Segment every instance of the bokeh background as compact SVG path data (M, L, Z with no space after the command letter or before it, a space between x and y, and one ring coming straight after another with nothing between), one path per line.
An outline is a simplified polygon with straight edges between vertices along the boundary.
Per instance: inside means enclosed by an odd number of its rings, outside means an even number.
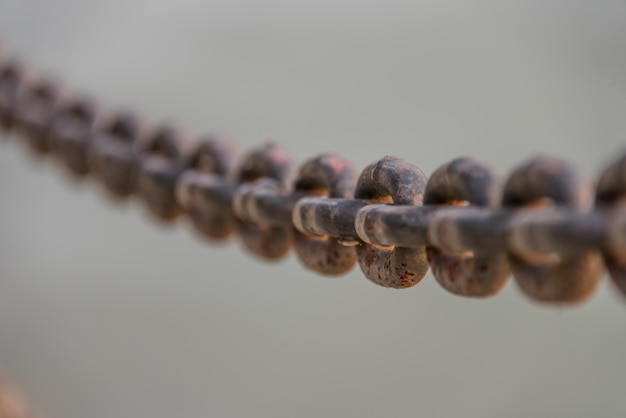
M444 292L430 274L417 286L404 292L378 288L356 270L341 279L328 279L304 270L292 256L274 266L246 254L237 241L212 246L197 239L183 222L166 229L154 223L139 204L114 205L92 181L77 185L51 161L35 161L14 136L0 143L0 367L49 418L184 417L504 417L617 417L626 414L626 304L607 279L588 303L576 308L541 307L523 296L512 281L498 296L488 300L467 300ZM137 108L153 122L173 121L193 135L215 132L231 135L244 150L271 136L286 147L298 162L324 151L334 151L351 159L359 169L386 154L403 156L429 173L451 158L472 154L506 175L516 165L538 152L563 156L594 177L626 144L626 1L441 1L135 0L0 0L0 38L6 48L67 83L74 92L95 95L110 109Z

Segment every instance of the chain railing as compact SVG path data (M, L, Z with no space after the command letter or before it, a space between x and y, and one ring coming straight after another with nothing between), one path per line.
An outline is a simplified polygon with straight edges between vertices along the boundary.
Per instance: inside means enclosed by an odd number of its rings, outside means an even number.
M28 74L17 60L0 56L0 125L3 130L18 133L34 152L59 160L78 178L91 176L100 181L111 194L121 199L139 197L156 217L168 223L185 216L200 234L217 241L236 233L251 253L265 260L278 260L292 249L304 267L327 276L341 276L358 264L366 278L379 286L404 289L418 284L430 268L442 288L460 296L485 297L496 295L512 275L522 292L535 301L559 304L579 303L592 295L606 268L617 288L626 297L626 154L605 168L594 189L593 183L568 163L558 158L541 156L521 164L503 181L489 166L466 156L441 165L429 178L416 166L398 157L383 157L358 173L346 159L328 152L301 164L292 182L287 181L292 162L284 150L272 142L246 153L237 164L233 145L223 139L209 137L190 142L169 125L149 129L132 113L104 114L89 100L64 94L56 84Z

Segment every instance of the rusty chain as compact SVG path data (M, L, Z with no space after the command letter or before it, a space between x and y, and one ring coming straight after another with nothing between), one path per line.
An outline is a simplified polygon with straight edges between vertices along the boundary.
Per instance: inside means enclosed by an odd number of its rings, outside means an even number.
M60 160L76 177L94 176L112 195L124 200L134 195L144 201L151 213L166 223L185 216L200 235L210 240L223 240L236 232L249 252L265 260L279 260L292 249L305 268L330 276L345 274L357 263L369 281L384 287L401 288L416 286L430 268L442 287L458 296L485 297L496 295L512 275L523 293L537 302L564 304L581 302L593 294L606 267L617 288L626 297L626 154L604 170L594 191L592 183L568 163L557 158L537 157L520 166L504 181L486 165L471 158L459 158L443 165L429 178L416 166L396 157L385 157L365 168L359 175L345 159L333 154L322 154L302 164L291 185L287 184L291 160L282 148L270 142L243 156L238 164L234 147L227 139L207 137L191 142L170 125L148 130L136 115L129 113L103 115L94 103L84 98L65 96L55 83L29 75L17 60L0 56L0 128L18 133L35 153Z
M0 418L33 418L41 415L30 409L21 395L16 388L6 381L0 375Z

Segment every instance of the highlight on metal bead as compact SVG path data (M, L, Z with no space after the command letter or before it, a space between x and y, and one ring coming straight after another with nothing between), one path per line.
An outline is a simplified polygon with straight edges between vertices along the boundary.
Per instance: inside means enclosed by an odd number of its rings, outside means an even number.
M355 225L357 233L362 240L369 244L357 247L359 265L367 278L376 284L386 287L397 288L406 288L416 285L425 275L428 270L428 263L424 246L410 247L395 246L386 248L378 245L370 239L372 230L376 229L376 222L371 222L368 215L381 206L366 206L358 212ZM355 197L373 202L381 202L390 200L395 206L406 205L412 207L422 205L424 191L426 184L426 177L419 168L397 157L386 157L365 168L361 174L356 186Z

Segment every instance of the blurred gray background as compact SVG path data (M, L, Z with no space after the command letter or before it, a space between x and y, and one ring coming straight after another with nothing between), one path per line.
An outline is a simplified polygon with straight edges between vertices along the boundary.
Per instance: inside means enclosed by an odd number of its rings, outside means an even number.
M430 274L418 286L402 292L380 288L364 279L358 268L342 279L328 279L302 269L293 257L275 265L264 263L245 253L236 240L224 245L207 245L195 237L184 223L163 229L148 218L140 204L114 205L94 183L75 184L50 161L35 161L14 138L0 144L0 367L49 418L174 417L463 417L623 417L626 412L626 304L607 280L588 303L573 309L538 306L523 296L512 282L495 298L477 301L456 297L441 289ZM213 131L231 135L245 150L270 136L287 147L298 163L323 151L334 151L351 159L359 168L387 154L400 155L419 165L427 174L454 157L471 154L504 173L538 152L564 156L594 178L626 142L626 3L622 1L346 1L0 0L0 38L5 46L45 72L66 81L72 91L93 94L111 108L136 108L156 122L169 119L195 135Z

